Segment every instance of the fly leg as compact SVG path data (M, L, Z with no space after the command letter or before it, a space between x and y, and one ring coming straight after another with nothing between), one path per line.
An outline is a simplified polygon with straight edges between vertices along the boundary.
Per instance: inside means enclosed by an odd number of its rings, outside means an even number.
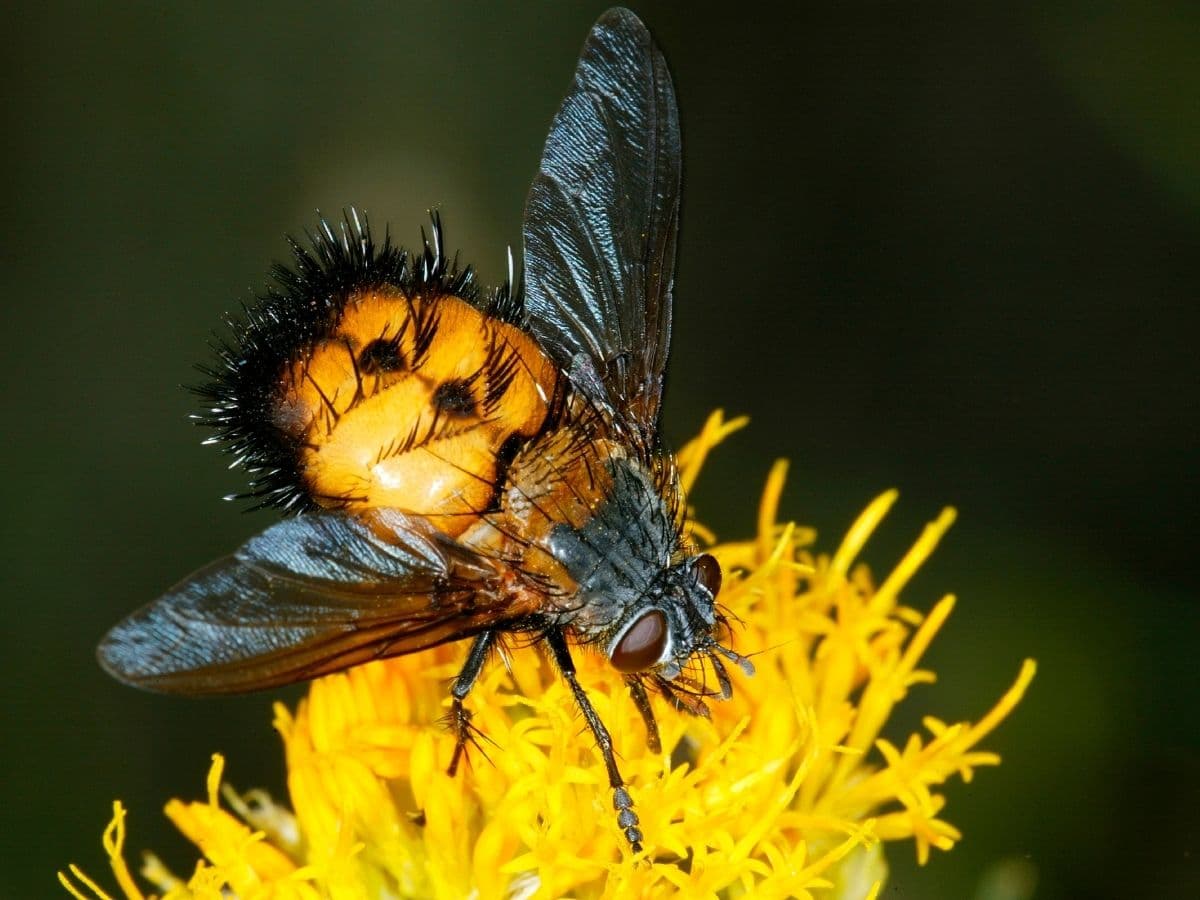
M468 743L473 743L478 730L471 725L471 713L464 705L464 701L473 687L487 658L489 652L496 639L496 631L490 630L481 633L475 637L465 662L451 688L452 702L449 718L449 726L455 731L456 743L452 758L447 770L449 775L454 776L460 762L465 755Z
M645 724L647 732L647 745L651 752L657 754L662 752L661 742L654 713L644 686L640 678L633 676L626 676L626 682L635 706L641 715Z
M553 628L547 632L546 636L553 655L562 675L570 687L579 708L601 751L613 793L613 803L617 813L617 823L636 854L642 851L642 833L638 827L639 819L633 808L633 802L615 761L611 736L591 704L586 694L576 677L576 672L562 628Z

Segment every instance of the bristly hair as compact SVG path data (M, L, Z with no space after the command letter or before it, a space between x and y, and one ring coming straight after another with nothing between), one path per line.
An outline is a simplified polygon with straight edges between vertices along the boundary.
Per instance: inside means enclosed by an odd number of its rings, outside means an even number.
M386 228L382 243L376 245L367 217L351 207L336 228L321 217L315 234L306 231L309 248L291 236L287 238L293 257L290 265L276 263L271 270L272 285L251 304L242 304L241 316L227 315L224 320L231 337L216 335L210 343L217 360L196 367L211 381L192 390L204 399L205 409L192 420L217 432L204 443L220 446L250 475L249 490L225 498L255 500L252 509L275 507L287 513L300 513L317 507L304 489L298 464L299 449L294 440L272 423L272 404L278 380L286 365L333 330L349 298L356 293L387 288L409 297L454 295L505 321L525 328L522 282L513 278L510 252L508 277L502 286L481 296L471 266L459 269L457 256L447 257L440 214L431 211L431 233L421 229L421 249L414 254L393 244Z

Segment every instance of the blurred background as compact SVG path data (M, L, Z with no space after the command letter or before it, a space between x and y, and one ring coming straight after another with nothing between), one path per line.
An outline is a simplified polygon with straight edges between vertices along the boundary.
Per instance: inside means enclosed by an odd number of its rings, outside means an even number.
M723 7L640 3L675 72L685 138L685 200L666 434L678 445L718 406L754 421L716 455L695 498L703 517L727 538L749 533L761 480L777 455L793 460L785 514L817 527L829 549L869 498L894 485L903 498L865 558L885 570L945 503L959 507L960 520L905 598L920 609L953 590L960 606L927 657L940 682L915 690L890 730L894 738L928 712L949 720L978 717L1009 684L1026 654L1042 665L1029 697L988 743L1006 762L950 789L946 817L966 833L959 847L917 868L911 844L889 845L890 898L962 898L1024 880L1043 898L1200 897L1200 717L1196 716L1200 505L1196 294L1200 281L1200 12L1182 2L1121 3L800 5L768 20ZM214 6L16 4L3 34L2 396L3 604L0 897L57 896L53 871L71 861L107 876L99 838L117 795L131 807L131 855L151 846L184 873L195 855L159 814L169 795L200 796L211 751L227 752L231 782L285 793L267 695L206 702L150 697L115 684L96 668L93 645L117 618L274 520L218 500L242 484L185 418L195 403L184 391L218 318L263 285L268 263L286 255L283 237L355 203L411 244L432 206L443 212L449 240L490 284L502 278L506 245L519 245L523 198L597 3L304 6L275 1Z

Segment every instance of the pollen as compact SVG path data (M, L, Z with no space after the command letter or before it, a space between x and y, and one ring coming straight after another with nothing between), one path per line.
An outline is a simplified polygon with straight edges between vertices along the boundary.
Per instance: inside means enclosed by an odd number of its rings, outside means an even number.
M580 736L582 726L568 688L534 648L513 646L483 672L472 696L473 724L483 736L456 778L446 774L455 738L438 724L447 711L446 684L457 672L465 647L449 646L365 665L315 681L297 708L274 707L287 767L288 803L224 787L223 759L215 757L203 798L167 803L167 816L198 849L199 861L191 874L177 875L149 856L136 880L126 861L126 811L118 802L104 838L115 894L73 865L59 879L75 898L367 897L631 897L718 896L877 898L887 879L883 844L908 841L921 863L955 845L962 835L947 819L941 785L1001 761L981 744L1020 702L1036 671L1026 659L1011 685L974 721L948 722L926 715L923 733L898 734L887 726L894 708L936 677L921 661L957 603L950 594L932 602L904 597L913 574L927 561L955 518L948 508L932 521L893 570L878 580L859 558L898 497L890 490L871 502L832 551L817 551L814 532L777 519L787 465L778 463L768 477L749 538L707 546L726 574L719 600L735 620L734 645L754 661L755 676L736 675L732 699L711 704L711 719L659 711L663 753L648 750L641 719L621 680L598 654L578 654L579 676L611 732L642 821L646 850L635 855L613 823L607 777L595 747ZM690 488L710 450L745 420L726 420L718 411L679 456L681 479Z

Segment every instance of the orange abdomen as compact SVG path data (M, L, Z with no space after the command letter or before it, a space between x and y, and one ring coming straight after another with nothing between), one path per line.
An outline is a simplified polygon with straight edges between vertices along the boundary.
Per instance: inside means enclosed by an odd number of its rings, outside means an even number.
M430 518L437 527L457 537L495 500L502 448L513 438L531 438L543 428L554 393L559 372L528 336L514 326L488 316L464 300L451 295L406 297L398 291L376 290L350 297L333 331L283 370L274 412L275 424L298 445L300 475L310 496L321 506L353 510L385 506Z

